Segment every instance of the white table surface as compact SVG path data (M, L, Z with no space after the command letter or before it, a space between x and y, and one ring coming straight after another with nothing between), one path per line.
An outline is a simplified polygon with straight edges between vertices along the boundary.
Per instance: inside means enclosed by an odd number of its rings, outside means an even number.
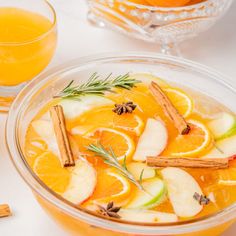
M55 56L49 67L59 64L71 59L95 53L114 51L149 51L154 52L159 50L157 45L151 44L128 38L122 35L102 29L92 27L86 20L86 16L87 6L83 0L50 0L55 8L58 16L58 24L59 38L57 51ZM9 158L5 143L4 130L5 121L7 116L0 113L0 203L7 203L11 206L13 213L13 217L4 218L0 219L0 236L63 236L67 235L45 214L34 199L30 190L16 172ZM235 28L236 16L236 4L235 2L227 15L211 29L207 32L194 39L188 41L181 45L181 49L184 56L212 67L224 73L230 77L232 82L236 87L236 32ZM223 235L225 236L232 236L236 235L236 225Z

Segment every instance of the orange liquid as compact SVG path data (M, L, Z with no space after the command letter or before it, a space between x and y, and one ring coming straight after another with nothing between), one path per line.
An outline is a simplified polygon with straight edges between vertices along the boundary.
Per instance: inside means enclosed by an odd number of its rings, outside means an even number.
M186 169L187 172L192 175L199 184L205 195L214 195L215 201L203 207L203 209L195 218L213 213L228 206L236 201L236 186L227 186L219 185L218 181L221 175L233 172L236 165L236 161L231 161L231 167L227 170L212 170L190 169ZM138 115L145 124L147 119L159 117L164 121L168 130L169 142L166 149L167 151L173 139L177 138L178 132L174 125L166 115L162 109L156 102L146 86L140 85L130 91L124 90L118 90L118 93L107 95L116 103L120 103L124 101L131 100L140 107L129 116ZM79 117L73 120L67 120L67 126L68 132L72 135L72 129L77 126L84 127L89 127L93 129L104 127L109 128L113 128L114 120L118 116L115 114L108 118L108 114L103 116L105 108L109 110L112 108L108 106L108 107L97 108L83 114ZM33 166L38 156L47 151L47 146L44 141L40 138L31 126L29 126L25 142L25 153L29 164ZM81 154L91 156L85 147L89 145L92 141L89 139L85 139L79 135L75 135L73 138L79 148ZM87 159L93 166L97 170L97 174L101 173L100 171L110 167L104 164L100 157L93 157L87 157ZM168 199L161 204L152 209L155 210L174 213L173 209ZM126 130L122 128L114 128L117 130L124 133L133 139L136 147L139 136L132 131ZM188 117L191 119L197 119L204 123L205 123L209 120L193 113ZM35 119L37 119L48 110L50 105L44 108L37 116ZM91 199L96 199L96 196L101 195L101 192L95 192L87 202ZM98 188L102 189L106 188L106 181L101 181L98 185L105 185ZM226 111L226 108L225 108L217 103L214 103L216 107ZM115 144L114 149L121 146L118 140ZM133 160L127 159L127 164ZM131 184L132 189L137 188ZM101 116L95 116L98 112ZM109 186L115 186L114 182ZM132 197L132 190L129 197ZM186 220L180 218L178 220Z
M46 67L54 54L56 43L56 32L53 28L53 23L44 16L31 12L16 8L0 8L0 86L14 86L26 81L30 80Z

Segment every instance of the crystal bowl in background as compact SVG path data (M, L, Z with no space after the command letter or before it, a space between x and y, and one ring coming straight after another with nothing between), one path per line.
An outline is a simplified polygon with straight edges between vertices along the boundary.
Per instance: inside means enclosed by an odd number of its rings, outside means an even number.
M89 10L88 17L89 21L101 27L106 27L126 34L132 37L138 38L146 41L158 43L162 45L162 52L168 54L173 46L179 42L198 35L200 33L208 29L220 18L221 18L230 6L233 0L207 0L196 4L180 7L175 7L171 8L167 7L154 7L137 4L129 1L119 0L88 0Z

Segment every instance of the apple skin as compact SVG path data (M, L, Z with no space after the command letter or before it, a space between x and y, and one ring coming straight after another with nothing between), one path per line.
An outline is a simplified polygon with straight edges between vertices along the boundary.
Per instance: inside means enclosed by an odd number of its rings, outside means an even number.
M138 189L137 188L133 194L133 198L130 200L126 206L126 208L131 209L149 209L154 207L161 203L165 198L166 196L166 187L164 182L159 178L155 177L156 178L149 179L145 181L143 181L142 185L145 191L143 191Z
M216 141L221 140L229 137L235 134L236 134L236 118L231 114L227 112L222 112L220 116L220 117L217 118L209 122L208 123L208 127L209 129L212 133Z

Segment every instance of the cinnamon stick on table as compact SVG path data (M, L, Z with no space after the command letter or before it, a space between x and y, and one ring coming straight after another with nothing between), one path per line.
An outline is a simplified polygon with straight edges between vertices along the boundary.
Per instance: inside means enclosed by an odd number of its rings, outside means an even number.
M60 153L61 161L63 167L75 166L75 163L71 147L67 133L66 128L65 119L63 110L62 106L58 105L55 105L57 106L53 106L50 110L50 113L53 124L54 129L57 142Z
M150 90L155 99L160 105L168 116L173 122L175 126L178 130L180 134L184 135L189 133L190 129L190 127L185 120L179 113L170 100L167 96L162 90L158 84L152 81L150 86Z
M206 159L200 158L186 158L176 157L178 158L172 157L166 157L159 156L155 157L147 157L146 162L147 160L147 165L151 167L173 167L192 168L205 168L218 169L222 169L229 168L229 162L228 158L204 158Z
M10 216L11 215L11 211L9 205L7 204L4 204L0 205L0 218Z

